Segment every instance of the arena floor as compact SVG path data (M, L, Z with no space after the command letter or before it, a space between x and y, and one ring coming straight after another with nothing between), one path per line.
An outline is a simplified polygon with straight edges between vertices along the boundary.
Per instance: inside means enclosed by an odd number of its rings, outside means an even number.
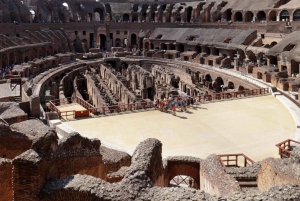
M106 143L122 148L131 154L139 143L145 139L150 138L158 138L163 144L163 157L171 156L184 155L199 157L205 159L210 153L222 154L243 153L255 161L261 160L267 157L279 157L278 150L274 145L289 138L294 138L296 131L296 126L292 117L286 108L273 96L264 96L262 97L248 98L244 99L204 104L195 108L191 108L186 112L177 112L177 116L154 110L150 111L95 118L91 118L65 122L69 126L88 136L97 138Z

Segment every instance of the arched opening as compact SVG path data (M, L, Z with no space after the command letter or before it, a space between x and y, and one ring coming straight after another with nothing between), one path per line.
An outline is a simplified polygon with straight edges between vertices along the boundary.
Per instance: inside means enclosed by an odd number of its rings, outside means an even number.
M175 45L174 44L170 44L169 47L170 50L175 50Z
M212 18L214 22L221 21L222 17L222 13L218 10L214 12L213 11Z
M193 8L192 7L188 7L187 10L187 22L190 22L191 21L192 13Z
M46 55L45 56L46 52L46 49L43 47L41 47L39 51L39 57L45 57Z
M136 45L137 43L137 38L136 34L132 33L134 34L131 34L131 45Z
M264 11L260 11L257 13L257 17L258 21L266 21L266 13Z
M269 60L270 66L277 66L278 64L277 57L275 56L268 56Z
M300 21L300 10L299 9L295 11L293 15L293 21Z
M137 22L138 20L138 14L134 13L132 15L132 22Z
M141 15L142 21L145 21L146 20L147 12L149 6L146 4L145 3L142 7L142 12L141 10L142 17Z
M223 20L224 18L227 22L232 20L232 9L227 9L223 14Z
M133 11L136 12L138 11L139 5L137 4L136 3L133 7Z
M121 15L117 13L118 14L114 14L114 19L112 19L116 22L119 22L121 19Z
M22 52L21 51L17 51L16 53L16 57L15 64L21 64L22 62Z
M232 82L228 82L228 89L234 89L234 83Z
M246 89L242 86L239 86L238 89L238 91L244 91Z
M106 35L104 34L100 34L100 48L104 50L106 49Z
M94 21L95 21L99 22L104 20L104 13L102 8L98 8L94 9Z
M253 21L253 16L254 16L252 12L250 11L249 11L245 13L245 22L249 22Z
M236 12L234 16L234 21L237 22L242 22L243 20L243 16L241 12Z
M210 74L206 74L205 77L205 81L208 82L212 82L212 78L211 78Z
M291 74L295 74L295 75L299 74L299 65L296 61L292 59L291 62Z
M125 22L129 22L130 21L130 17L129 14L125 13L123 16L123 21Z
M270 48L274 47L277 43L278 42L274 41L270 44Z
M115 47L121 47L121 40L118 38L116 38L115 41Z
M275 10L273 10L269 12L268 20L271 21L276 21L276 15L277 15Z
M154 49L154 44L152 42L150 45L150 49Z
M280 21L286 21L290 19L290 15L288 11L287 10L283 10L282 12L281 10L280 17Z
M167 45L164 43L162 43L161 46L161 50L167 50Z
M53 49L50 45L47 49L47 55L53 55ZM75 41L76 41L76 40L75 39Z
M36 48L32 48L31 53L31 60L35 59L36 57L37 59L37 49Z
M184 49L184 45L182 44L180 44L177 46L177 50L180 52L184 52L185 50Z
M221 77L217 77L214 83L213 84L213 88L217 93L221 91L222 90L221 86L223 85L224 87L224 82L222 78Z
M288 45L284 47L283 52L286 51L291 51L295 46L295 44L288 44Z
M262 73L261 72L257 72L257 77L258 79L262 79Z

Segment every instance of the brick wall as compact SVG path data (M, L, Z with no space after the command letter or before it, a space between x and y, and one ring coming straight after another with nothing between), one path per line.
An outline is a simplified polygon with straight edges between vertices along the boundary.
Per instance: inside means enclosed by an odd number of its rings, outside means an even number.
M12 179L12 165L11 160L7 159L0 158L0 200L6 200L8 201L13 200L13 196Z

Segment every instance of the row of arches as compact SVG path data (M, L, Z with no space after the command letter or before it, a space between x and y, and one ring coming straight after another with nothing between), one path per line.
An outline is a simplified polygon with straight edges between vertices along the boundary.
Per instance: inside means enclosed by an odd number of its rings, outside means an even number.
M223 15L224 19L231 20L232 20L235 22L250 22L255 20L262 21L276 21L277 19L277 14L275 10L270 11L267 16L265 11L260 11L254 16L253 12L249 11L248 11L244 14L241 13L243 12L235 12L233 15L233 19L232 16L231 10L227 10ZM291 17L290 12L286 10L282 10L279 15L279 19L280 21L291 20L296 21L300 21L300 9L299 9L295 11L294 12L291 19Z
M20 64L24 62L27 62L36 58L50 56L48 55L53 55L53 47L51 46L47 47L33 48L32 49L28 51L24 51L18 50L8 53L3 53L1 56L1 62L2 68L9 65L16 64Z

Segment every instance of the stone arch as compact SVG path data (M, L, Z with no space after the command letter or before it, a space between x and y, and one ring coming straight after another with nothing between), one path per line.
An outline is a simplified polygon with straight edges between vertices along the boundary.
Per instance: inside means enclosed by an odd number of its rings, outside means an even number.
M149 5L147 4L143 4L141 12L141 19L142 21L146 21L147 13L147 12Z
M216 92L220 92L221 90L221 86L224 85L224 82L222 78L221 77L217 77L215 80L214 84L213 82L213 87Z
M170 44L169 47L170 50L175 50L175 45L174 44Z
M244 16L244 21L247 22L251 22L253 19L254 14L250 11L247 11Z
M269 57L268 55L270 65L276 65L277 67L278 63L278 60L276 56L274 56L270 55Z
M272 41L274 42L271 42L270 47L271 48L275 46L276 44L277 46L277 42L276 41Z
M161 50L167 50L167 45L164 43L162 43L161 46Z
M235 87L233 82L229 81L228 84L228 89L234 89Z
M291 51L295 46L296 45L291 43L287 45L286 45L283 50L283 52L286 51Z
M276 21L277 17L276 18L277 14L275 10L271 10L268 15L268 20L271 21Z
M298 9L294 11L293 16L293 21L300 21L300 9Z
M236 12L234 15L234 22L243 22L243 16L241 12Z
M100 42L99 40L100 44L99 42L100 46L100 47L105 48L106 46L106 36L107 35L103 34L98 35L100 36Z
M199 171L200 173L199 166L199 162L190 162L182 161L184 162L178 161L168 161L168 185L172 179L176 176L181 175L185 175L189 176L194 179L194 183L193 187L197 189L199 189L200 185L200 178Z
M36 48L32 48L31 51L31 60L33 60L33 59L37 58L37 49Z
M232 20L232 9L228 9L224 12L223 13L223 19L226 19L227 22Z
M136 45L137 43L137 35L134 33L132 33L131 36L131 45Z
M104 18L104 13L102 8L95 8L94 11L94 16L95 18L97 14L97 17L99 14L99 18L93 20L96 21L104 21L105 17Z
M187 17L186 22L191 22L192 17L192 13L193 9L191 6L187 8L186 13Z
M130 17L129 14L125 13L124 15L123 13L123 21L125 22L129 22L130 21Z
M206 74L205 77L205 81L210 82L212 82L212 78L211 78L210 74Z
M248 52L248 57L250 61L255 62L257 62L257 59L255 54L251 51Z
M137 22L138 20L138 14L137 13L133 13L132 16L132 22Z
M257 13L257 17L258 21L266 21L266 13L264 11L260 11Z
M245 90L244 86L240 85L238 88L238 91L244 91Z
M151 14L150 19L151 21L155 21L155 17L157 10L158 5L157 4L153 4L152 6L151 4Z
M290 18L290 15L288 11L287 10L283 10L280 12L280 16L278 17L280 17L280 21L287 20L291 19Z

